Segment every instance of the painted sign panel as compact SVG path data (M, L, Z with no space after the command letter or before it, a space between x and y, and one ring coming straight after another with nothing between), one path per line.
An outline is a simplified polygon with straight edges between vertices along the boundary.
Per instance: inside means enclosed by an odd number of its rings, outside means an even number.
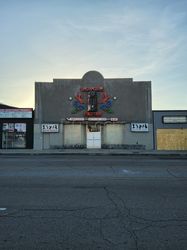
M32 118L32 109L28 109L22 108L24 109L0 109L0 118Z
M42 124L42 127L41 128L43 133L58 133L59 131L59 125L57 124Z
M131 131L134 132L148 132L149 131L148 128L148 123L131 123Z
M187 123L187 116L164 116L163 119L163 123L172 123L170 124L175 123Z

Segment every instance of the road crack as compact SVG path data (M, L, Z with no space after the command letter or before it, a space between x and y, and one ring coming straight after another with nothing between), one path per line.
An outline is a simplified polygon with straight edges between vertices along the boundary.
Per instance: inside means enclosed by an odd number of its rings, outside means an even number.
M138 250L138 237L136 233L132 228L131 214L130 210L126 205L123 199L116 194L115 192L111 191L106 187L104 187L105 192L107 197L111 203L115 208L117 212L118 216L121 220L122 225L124 230L125 231L131 235L129 236L133 239L135 246L136 250ZM119 202L120 201L123 207L123 209L120 208L120 206L115 200L116 197L117 198ZM127 221L128 223L125 222ZM114 196L115 198L113 198Z

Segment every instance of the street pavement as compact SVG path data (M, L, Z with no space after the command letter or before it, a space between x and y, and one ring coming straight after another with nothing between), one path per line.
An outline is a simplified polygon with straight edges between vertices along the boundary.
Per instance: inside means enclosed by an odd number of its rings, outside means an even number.
M0 160L0 249L22 250L33 249L75 249L79 250L110 249L160 250L183 250L187 249L187 159L178 157L164 158L149 156L127 155L27 155L1 154Z

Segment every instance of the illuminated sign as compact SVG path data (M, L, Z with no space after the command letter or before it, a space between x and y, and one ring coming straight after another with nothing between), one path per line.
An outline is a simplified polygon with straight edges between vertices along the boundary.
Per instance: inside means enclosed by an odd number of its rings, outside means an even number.
M104 91L104 88L100 86L95 86L97 87L84 87L80 88L80 91L83 92L92 92L93 91L100 92Z
M69 117L71 118L66 118L67 121L74 122L90 121L106 121L117 122L118 120L118 118L112 118L96 117L91 117L85 118L79 117L81 118L73 117Z
M91 121L107 121L107 118L99 117L90 117L86 120ZM108 118L108 120L109 120L109 119Z
M57 124L42 124L42 125L41 129L43 133L55 133L59 132L59 125Z
M84 111L84 116L87 117L101 117L105 112L108 113L113 113L112 106L113 102L113 98L109 95L106 92L102 86L97 86L95 87L84 87L80 88L80 93L77 93L74 97L74 99L72 103L73 107L72 114L76 114L76 113ZM116 100L116 96L114 99ZM71 97L70 100L72 100Z
M84 113L84 116L89 117L101 117L102 116L102 112L92 112L88 111Z
M77 122L81 121L85 121L85 119L83 118L71 117L73 118L66 118L67 121L71 121L73 122L76 121L74 122L78 121Z
M131 131L134 132L148 132L149 131L148 128L148 123L131 123Z

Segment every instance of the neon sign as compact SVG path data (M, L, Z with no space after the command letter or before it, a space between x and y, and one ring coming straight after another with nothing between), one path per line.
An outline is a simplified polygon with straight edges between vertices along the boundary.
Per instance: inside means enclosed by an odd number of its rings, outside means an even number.
M80 88L80 93L78 93L74 96L72 113L75 114L84 111L84 116L87 117L101 117L103 113L113 113L112 109L113 99L107 93L102 86L98 86L94 87L84 87Z

